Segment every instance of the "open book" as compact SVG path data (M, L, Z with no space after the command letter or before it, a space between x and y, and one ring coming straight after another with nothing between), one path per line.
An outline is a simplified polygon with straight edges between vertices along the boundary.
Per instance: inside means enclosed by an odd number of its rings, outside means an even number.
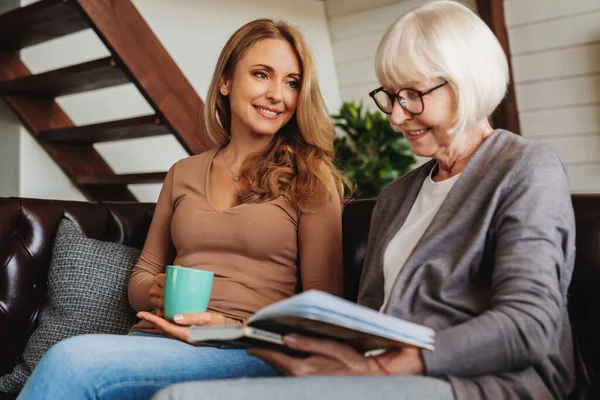
M361 352L373 350L412 346L430 350L434 349L434 331L430 328L387 315L318 290L310 290L263 308L250 318L244 326L220 326L210 327L192 326L190 336L191 342L220 345L226 347L245 347L249 346L274 347L286 352L283 335L293 333L339 340L348 343Z

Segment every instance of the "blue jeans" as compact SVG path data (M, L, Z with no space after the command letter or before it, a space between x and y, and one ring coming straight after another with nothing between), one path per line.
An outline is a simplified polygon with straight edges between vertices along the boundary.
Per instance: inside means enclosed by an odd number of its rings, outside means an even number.
M268 377L278 375L271 367L257 358L248 355L244 349L223 349L193 346L180 341L146 333L135 333L128 335L85 335L73 337L60 342L52 347L41 360L17 399L147 399L164 387L175 383L199 380L208 380L245 377Z

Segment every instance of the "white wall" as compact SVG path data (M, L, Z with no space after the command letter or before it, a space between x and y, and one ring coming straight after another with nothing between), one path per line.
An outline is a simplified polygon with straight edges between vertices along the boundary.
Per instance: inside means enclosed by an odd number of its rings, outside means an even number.
M19 193L19 122L4 102L0 100L0 197L14 196ZM4 0L0 2L0 13L5 12L19 5L19 0Z
M512 57L517 100L523 136L539 139L554 148L560 155L568 168L572 192L600 192L600 0L505 0L505 11Z
M19 138L20 126L19 122L4 102L0 101L0 197L15 196L19 191Z
M341 103L338 86L338 81L323 2L311 0L169 0L133 0L134 4L200 96L205 97L216 60L224 43L235 30L246 22L261 17L269 17L286 20L299 27L315 53L321 87L328 107L333 111L338 109ZM86 124L152 113L152 109L131 84L87 93L60 97L57 101L76 124ZM176 161L188 155L172 136L165 136L95 145L97 149L117 173L165 171ZM21 132L21 157L20 196L71 199L84 199L77 190L22 127ZM82 32L22 50L22 60L33 72L37 73L106 56L108 51L90 29ZM133 193L142 201L155 201L160 188L159 184L129 186ZM23 6L36 1L22 0ZM5 164L0 160L0 169Z

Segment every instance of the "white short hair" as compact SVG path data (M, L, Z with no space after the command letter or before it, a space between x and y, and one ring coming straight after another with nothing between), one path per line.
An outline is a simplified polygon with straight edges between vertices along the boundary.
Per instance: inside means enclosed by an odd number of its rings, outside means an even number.
M451 132L461 132L471 127L482 118L489 117L505 96L509 77L509 70L507 58L498 40L484 22L469 8L455 1L443 0L432 2L418 7L399 18L386 32L378 48L375 67L378 80L385 87L391 88L404 83L439 78L449 81L456 97L456 116Z

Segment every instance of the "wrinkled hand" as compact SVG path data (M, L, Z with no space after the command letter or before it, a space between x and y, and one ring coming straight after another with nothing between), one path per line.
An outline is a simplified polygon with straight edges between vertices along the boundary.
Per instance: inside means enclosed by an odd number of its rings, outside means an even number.
M380 375L385 374L373 359L364 356L348 345L336 341L311 338L293 334L284 337L287 346L293 349L313 354L306 358L296 358L277 351L254 348L248 349L248 353L261 359L270 365L281 374L289 376L330 375ZM378 356L379 361L393 374L418 375L424 374L425 368L420 349L410 347L401 349L392 350Z
M161 316L163 315L164 295L164 291L165 273L161 274L158 274L154 277L152 285L149 290L150 301L153 306L157 311L157 315Z
M311 338L293 334L284 336L285 343L288 347L312 354L306 358L296 358L277 351L254 348L248 349L248 353L261 359L270 365L281 374L289 376L328 375L373 375L382 373L375 363L348 345L336 341Z
M137 314L138 318L145 320L151 323L165 336L180 340L191 344L190 339L190 330L189 325L211 326L222 325L226 325L226 319L223 315L211 312L193 313L187 313L176 315L174 317L174 324L158 316L152 314L148 312L142 311Z

